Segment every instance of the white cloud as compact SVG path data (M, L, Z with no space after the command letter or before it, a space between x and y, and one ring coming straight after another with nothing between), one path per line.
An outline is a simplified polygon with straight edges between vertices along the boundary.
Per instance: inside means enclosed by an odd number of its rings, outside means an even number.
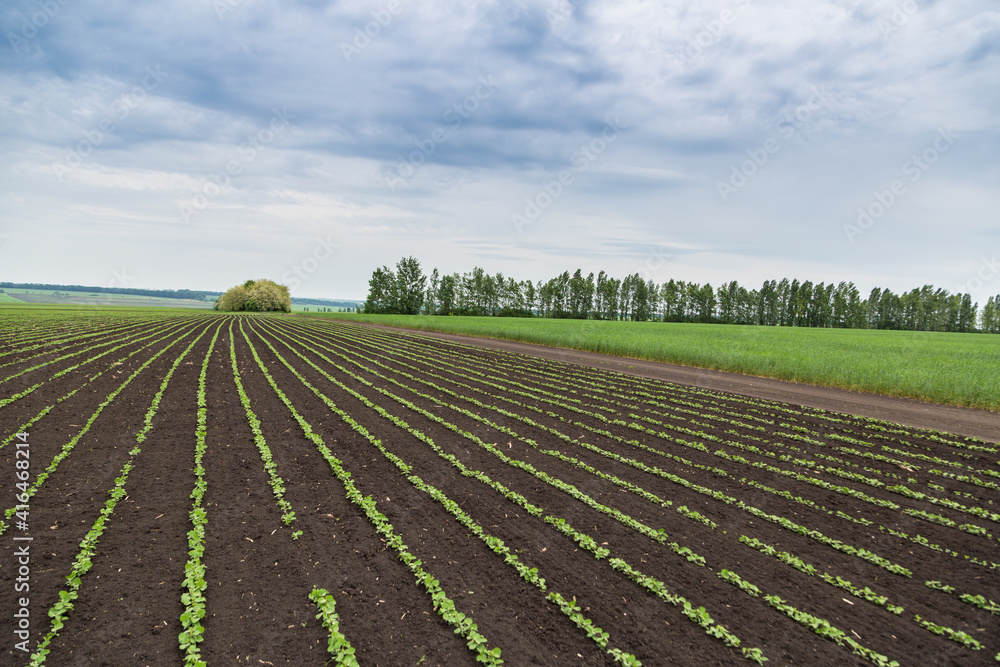
M414 3L406 0L387 23L380 2L271 4L241 0L220 19L207 3L190 2L168 10L119 2L68 7L20 53L0 53L0 232L18 240L0 247L6 270L50 282L99 282L114 256L136 257L148 287L223 288L263 262L279 272L306 251L318 233L337 233L344 253L304 286L314 296L363 297L370 269L413 253L430 266L465 271L478 264L535 280L578 266L632 273L649 246L673 250L662 279L757 281L785 275L814 280L853 279L861 286L936 283L949 289L980 261L980 249L994 243L1000 119L1000 13L984 0L919 3L920 9L886 32L898 2L841 0L792 4L769 0L716 0L694 4L560 0ZM966 136L856 248L844 243L842 225L943 127L949 125ZM547 181L574 164L574 151L600 134L606 119L616 116L629 126L612 146L592 162L524 235L516 235L509 217ZM232 176L191 224L184 225L178 213L269 121L276 107L295 117ZM773 137L780 147L731 199L720 201L716 184ZM152 67L167 73L89 152L85 143ZM448 132L400 187L390 189L385 177L438 129ZM482 76L501 84L454 125L447 111L474 94ZM71 233L77 257L109 257L98 261L78 262L69 248L29 257L22 250ZM384 23L349 63L339 47L381 16ZM828 95L786 136L787 122L819 89ZM59 180L52 168L82 147L87 154ZM175 284L178 265L201 284ZM122 238L109 248L111 228ZM934 235L947 225L946 242Z

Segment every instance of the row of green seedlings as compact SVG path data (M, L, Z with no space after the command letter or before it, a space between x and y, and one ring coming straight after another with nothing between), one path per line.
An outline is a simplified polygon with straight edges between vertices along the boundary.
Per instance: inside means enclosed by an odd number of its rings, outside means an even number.
M4 319L5 325L0 333L3 338L2 345L12 347L26 343L44 345L61 341L60 336L66 336L65 340L73 340L80 335L67 336L67 334L79 334L80 330L97 332L84 335L91 336L99 335L108 328L116 326L120 322L133 321L128 318L90 318L68 317L64 314L50 315L46 321L44 314L37 313L18 318L7 315ZM2 353L0 357L25 350L15 350ZM85 321L90 326L85 330L80 323ZM143 323L152 321L156 318L144 318Z
M370 442L405 475L410 483L439 502L468 530L483 541L509 565L515 568L521 578L545 593L545 580L538 576L537 568L526 568L500 539L489 535L453 501L412 473L412 468L396 455L388 451L378 439ZM642 664L633 655L614 647L608 648L608 634L603 631L570 607L561 604L562 596L551 592L547 599L560 605L561 609L619 664L629 666ZM363 402L368 408L373 410L399 428L413 435L439 453L444 453L427 435L331 377L331 380ZM593 551L598 558L607 556L608 550L599 548L593 539L579 533L563 520L555 517L545 517L545 521L573 539L579 546ZM327 397L305 380L277 351L265 337L263 341L275 355L294 375L317 395L332 411L343 419L346 414ZM493 487L535 516L541 516L543 512L541 508L531 505L520 495L499 484ZM481 479L490 479L481 472L468 469L454 456L449 460L462 474ZM285 342L292 351L297 351ZM258 363L264 368L263 363L258 359Z
M151 338L163 332L171 332L183 328L185 324L163 325L156 327L144 337L127 339L123 342L117 338L109 342L100 342L41 363L34 365L12 374L0 380L1 384L31 372L57 363L64 360L82 355L87 352L101 347L114 346L105 351L73 366L69 369L64 369L52 376L50 380L56 379L78 367L107 355L122 347Z
M871 448L878 447L882 451L925 462L976 471L973 467L967 464L952 460L920 453L912 450L913 445L910 445L911 449L901 449L887 445L879 445L863 440L835 433L823 434L809 428L781 423L781 427L788 427L814 437L827 437L831 439ZM952 454L963 458L973 459L972 455L956 452ZM899 465L900 461L886 457L878 459ZM853 451L856 455L873 456L869 452L862 453ZM992 471L986 471L985 474L999 476L1000 474Z
M410 467L392 453L388 452L380 442L373 442L383 454L406 474L410 482L419 489L428 493L442 504L474 535L480 538L496 553L504 557L506 563L515 567L522 578L542 591L546 591L545 580L538 576L537 568L529 569L518 561L517 556L510 552L502 540L488 535L454 502L416 476L410 474ZM633 655L614 647L608 648L609 634L580 613L580 607L575 604L576 597L570 603L560 594L553 591L545 598L556 605L601 648L607 651L618 665L637 666L643 664ZM425 434L361 396L356 395L370 408L375 410L398 427L412 434L450 461L462 474L484 481L493 482L483 472L470 470L455 457L446 454ZM598 547L594 539L576 531L566 520L547 515L544 520L575 541L578 545L591 552L599 559L607 557L609 550ZM542 508L530 504L524 497L498 483L493 483L494 488L534 516L542 516ZM328 398L306 382L265 339L264 341L281 361L325 402L336 414L339 410Z
M88 378L84 384L58 398L55 402L45 407L38 413L27 421L22 424L1 442L0 440L0 450L10 444L18 433L29 432L32 426L45 417L51 410L64 401L67 400L89 384L103 373L103 371L96 375Z
M88 432L105 408L113 402L135 378L175 344L191 333L187 332L167 345L148 359L138 368L120 385L107 396L91 415L80 430L69 441L65 443L43 471L37 475L33 483L25 488L17 487L21 492L20 496L26 499L21 504L27 504L29 499L33 497L64 459L68 457L81 438ZM4 517L8 520L16 514L17 507L6 509ZM0 535L4 534L10 525L4 521L0 521Z
M47 415L53 408L74 395L115 366L122 363L143 350L147 345L133 351L118 361L99 371L95 374L88 377L84 383L66 394L57 399L54 403L47 406L26 422L22 424L10 435L2 441L0 441L0 451L9 444L17 433L29 431L31 427Z
M619 391L612 385L604 384L588 376L587 385L577 385L567 377L577 377L577 373L585 370L578 367L561 364L557 365L546 360L531 358L531 365L518 362L523 356L504 353L497 353L491 357L488 369L492 372L504 375L505 380L511 376L499 369L508 368L527 376L536 377L541 375L559 383L555 384L535 379L539 384L575 394L579 393L567 387L576 386L585 390L593 390L597 387L609 389L600 395L578 394L603 403L609 403L609 395L631 394L631 391ZM461 360L464 366L481 367L477 352L481 355L481 349L454 343L444 343L440 341L432 341L432 346L424 348L431 351L434 357L440 360L444 356ZM470 350L472 354L457 352L452 355L442 354L442 348ZM543 370L547 365L557 368L559 373L554 373ZM600 405L591 405L592 409L614 410ZM394 339L383 335L382 340L398 341L398 337ZM606 380L609 376L605 373L601 378ZM612 402L619 405L625 404Z
M616 485L649 501L665 507L673 503L620 478L597 469L579 460L556 451L542 451L542 453L555 456L561 460L585 470L589 473L611 482ZM693 510L689 510L677 509L681 514L710 526L712 522L706 519ZM369 369L364 369L368 372L373 373L409 391L416 393L413 389ZM425 381L429 386L458 398L458 394ZM361 356L367 361L384 368L388 368L376 360ZM358 363L328 348L323 347L351 363ZM415 381L424 382L404 372L395 371ZM432 395L417 394L432 401L437 401ZM446 406L454 410L455 406L438 401L440 405ZM465 413L473 418L482 421L480 417L471 413ZM514 437L521 437L511 431L503 431ZM530 441L533 446L537 446L534 441ZM491 422L487 422L490 426L495 426ZM474 400L466 398L462 400Z
M576 425L580 425L582 424L578 424Z
M959 599L966 603L988 612L991 614L1000 616L1000 604L988 599L981 595L974 595L966 593L960 595ZM956 591L955 587L946 585L939 581L926 581L925 585L930 588L952 594Z
M68 345L79 344L90 338L98 337L103 340L108 339L118 340L127 335L130 330L137 329L138 325L126 325L97 331L93 333L82 333L77 335L59 339L52 339L26 347L1 353L0 358L6 357L15 354L23 354L44 348L50 348L54 346L64 348ZM0 364L0 368L27 362L40 356L54 353L52 349L42 349L43 350L27 357L21 357Z
M835 457L814 452L806 452L798 448L737 431L729 428L726 433L746 439L754 440L769 445L775 445L796 451L801 454L853 467L859 467L870 473L897 479L901 479L899 475L874 468L863 466ZM912 471L920 468L881 454L860 451L851 448L838 446L833 448L840 452L893 464ZM827 443L793 433L775 432L775 435L807 443L814 446L825 446ZM870 443L834 433L828 433L822 437L868 446L875 446ZM761 455L784 460L794 460L791 456L779 456L772 452L750 446L745 448ZM719 421L731 423L745 429L750 428L763 430L762 428L721 417L713 417ZM821 434L805 428L782 422L781 426L820 436ZM850 474L838 469L828 467L831 473L850 478ZM649 410L650 413L675 419L676 415ZM903 451L885 446L883 449L895 453L903 453ZM639 418L637 414L630 414L634 418ZM908 481L916 483L912 478ZM957 490L955 494L962 494ZM698 423L695 419L690 421Z
M345 488L348 500L361 508L366 517L389 548L393 549L399 558L413 574L416 580L430 595L433 607L443 620L454 628L456 633L465 639L469 648L476 656L477 662L489 665L503 665L500 648L489 648L487 639L479 631L475 623L458 609L442 588L439 581L423 569L421 561L411 553L386 516L379 511L376 503L372 498L361 493L351 478L351 473L344 468L342 461L334 456L323 440L298 411L277 384L265 367L261 363L261 371L280 400L287 407L302 430L305 437L312 442ZM370 441L376 438L344 412L340 417L355 431Z
M715 454L721 458L758 468L816 486L848 495L875 505L898 511L900 506L889 501L868 496L851 488L837 485L792 471L785 470L762 462L752 462L738 455L731 455L720 449ZM867 526L874 525L872 521L852 516L842 511L832 512L813 502L785 491L779 491L756 482L748 481L744 478L741 482L817 509L851 522ZM919 534L912 535L879 525L880 531L887 531L896 537L908 540L932 550L958 558L964 557L959 552L934 543ZM943 525L950 525L970 534L991 537L984 528L972 524L944 523L952 520L941 517L942 521L937 521ZM1000 564L994 563L964 554L965 559L983 567L998 568ZM933 516L918 510L905 509L904 512L928 520ZM829 472L844 472L827 467L819 466ZM874 486L882 484L876 480L868 480ZM738 446L738 443L727 442L726 444Z
M1000 523L1000 513L996 513L976 506L967 506L952 500L945 498L939 498L914 490L902 485L886 486L887 490L912 499L930 503L936 505L946 507L953 510L966 513L995 522Z
M577 627L583 629L588 635L593 640L603 649L607 648L609 635L594 624L591 620L584 617L581 612L581 608L576 602L575 598L568 601L556 592L551 592L546 599L558 606L562 612L572 620ZM608 649L608 653L612 655L616 663L632 667L640 667L642 663L632 655L623 653L617 648Z
M947 517L940 515L926 512L921 510L905 509L903 513L923 520L932 523L955 528L974 535L986 537L993 540L993 536L983 527L972 524L961 524Z
M703 608L696 609L680 596L671 596L661 582L640 573L638 582L655 595L676 606L681 606L684 614L691 620L704 628L709 635L721 638L731 647L739 647L740 640L722 626L717 625ZM608 550L599 547L593 538L579 534L566 522L562 519L550 516L545 518L546 522L551 524L576 542L580 546L594 554L597 559L605 558L609 554ZM480 445L489 449L496 455L506 458L504 455L471 434L460 430L435 416L420 410L408 402L403 403L420 412L424 412L426 416L456 431ZM690 561L704 566L704 559L682 546L678 552ZM760 662L762 655L759 649L743 648L742 653L746 658ZM289 345L285 344L307 362L334 382L338 382ZM653 534L647 532L644 534L660 541L667 539L663 530ZM371 404L366 398L358 396L361 400ZM513 500L509 491L505 496ZM462 474L468 474L464 469ZM370 386L371 384L361 380Z
M50 651L49 645L63 627L79 595L82 579L92 567L99 540L103 534L108 520L114 512L118 502L127 496L125 486L136 459L141 452L141 447L153 425L153 421L164 393L174 372L197 342L204 336L206 329L193 339L184 351L177 357L164 377L159 388L146 412L143 426L136 436L136 445L129 451L127 459L120 471L99 516L81 542L79 550L71 568L70 574L66 576L67 584L65 589L59 591L59 599L48 611L48 616L52 619L49 631L43 636L30 658L29 667L39 667L43 665Z
M5 314L0 325L0 331L6 340L5 345L12 345L19 344L24 341L47 338L71 330L69 323L75 321L75 318L67 318L64 314L55 315L51 313L36 312L29 315L9 313Z
M142 338L131 340L69 367L60 370L47 379L40 382L0 400L0 409L29 395L47 383L53 381L121 348L153 337L163 332L161 330L156 333ZM170 330L167 334L146 344L142 349L156 344L176 334L182 327ZM121 363L124 359L119 359L117 363Z
M339 628L339 617L336 612L335 598L325 589L319 588L314 588L309 595L310 600L315 604L319 612L316 617L321 621L322 625L328 632L328 650L333 664L339 667L360 667L355 655L355 650Z
M761 443L766 447L775 447L793 452L801 456L828 461L838 464L838 468L825 467L832 473L847 479L852 479L858 474L842 470L839 466L846 466L860 469L866 472L895 479L901 479L899 475L851 462L841 458L814 451L806 451L796 446L738 431L734 428L730 428L725 433L744 439ZM816 465L807 459L800 459L791 454L782 454L745 443L736 443L701 431L697 432L685 428L663 423L648 417L630 414L630 417L716 442L732 445L759 455L812 468ZM823 447L827 444L794 434L775 432L772 434L794 440L807 441L810 445ZM901 463L887 457L881 457L895 463ZM650 413L670 417L651 410ZM873 459L876 454L868 456Z
M953 550L931 541L925 537L919 534L911 535L903 531L879 525L880 532L886 532L895 537L902 540L908 540L923 547L952 557L958 559L962 559L966 561L991 570L1000 568L1000 563L993 562Z
M901 506L889 501L872 497L851 488L837 485L793 471L786 470L760 462L752 462L738 455L729 454L723 450L717 450L714 455L727 460L762 469L816 486L854 497L865 502L897 511ZM959 552L943 548L919 535L912 536L900 531L887 529L894 535L957 558L963 556ZM968 533L993 539L987 530L974 524L960 524L941 516L938 522L942 525L951 526ZM826 466L820 466L816 468L855 479L865 479L868 484L877 487L884 486L881 482ZM807 500L792 496L786 492L779 492L759 484L753 484L763 490L769 491L807 505L813 505L817 510L822 508ZM843 519L865 525L873 525L870 521L853 517L845 513L839 511L835 514ZM907 509L903 512L931 521L938 515L930 515L922 511ZM1000 565L965 555L966 559L985 567L996 568ZM728 445L748 449L756 449L751 445L743 445L729 441L723 441ZM795 460L797 464L811 466L811 462ZM886 527L880 526L880 530L885 531Z
M875 498L850 487L834 484L821 479L807 476L795 471L782 468L761 462L752 462L741 456L730 454L725 449L719 449L712 453L721 458L743 465L764 469L770 472L788 477L837 493L851 497L876 506L897 510L900 506L890 501ZM817 465L811 461L789 457L779 457L774 457L796 465L831 473L838 476L857 481L861 475L829 466ZM691 432L690 435L742 450L765 456L770 455L753 445L740 443L702 432ZM637 424L630 424L634 430L640 430L671 442L689 443L662 431L657 432L643 427ZM707 449L703 444L694 440L694 445L701 445ZM682 430L673 427L672 430Z
M733 395L724 397L728 400L749 406L759 406L770 410L787 421L799 421L788 415L797 415L805 418L823 422L831 428L842 430L845 434L851 432L852 428L866 431L866 437L898 443L908 447L916 446L910 440L917 437L960 450L999 453L995 445L977 438L966 437L959 440L943 437L945 434L926 429L910 427L900 428L900 425L873 418L831 412L820 409L804 407L800 410L777 402ZM695 392L704 396L712 402L717 400L711 391L700 390ZM906 441L899 435L911 439ZM964 456L959 452L954 453L958 456ZM756 410L751 407L747 410ZM829 426L835 424L842 426Z
M1000 490L1000 485L990 481L980 479L970 475L959 474L933 469L928 471L933 474L983 488L987 488L993 490ZM992 471L980 470L980 472L994 476L1000 474Z
M669 595L663 583L639 573L639 583L655 595L676 606L681 606L683 612L689 619L703 627L709 635L721 638L730 646L739 647L739 639L723 627L716 624L702 607L699 612L682 597ZM491 486L509 500L516 503L534 516L541 516L542 509L529 504L523 497L492 480L481 472L468 469L455 457L445 453L428 438L414 429L408 429L450 462L465 476L473 477ZM596 540L577 531L563 519L547 515L544 520L592 554L599 560L608 557L609 551L598 546ZM472 434L460 430L436 416L421 410L408 402L402 401L404 405L453 430L505 460L514 461ZM381 411L375 404L347 387L328 374L286 342L285 345L327 378L356 397L371 408ZM699 565L704 565L704 559L682 546L679 553ZM758 649L742 648L744 657L757 661L762 655ZM659 541L667 539L663 531L658 531L654 534L644 533ZM300 341L295 341L304 347L328 361L325 357ZM390 420L399 425L402 420L389 415ZM369 386L373 385L357 376L352 376ZM551 483L552 478L539 477ZM289 369L296 374L295 370L289 364ZM381 391L392 398L390 392Z
M724 450L716 450L715 455L733 462L759 468L800 481L856 498L865 502L893 510L901 509L899 505L890 501L873 497L849 487L834 484L796 472L787 470L761 462L752 462L738 455L729 454ZM877 480L829 466L816 465L808 460L792 459L795 464L831 473L878 488L891 489L900 494L919 499L918 493L898 485L888 486ZM941 524L952 526L971 534L992 538L984 528L971 524L960 524L952 522ZM752 445L746 445L713 436L707 436L712 440L734 447L767 455ZM970 512L981 516L985 511L978 511L978 508L965 508ZM947 506L953 507L957 504L952 501L946 501ZM917 536L914 541L925 543L924 539ZM848 516L843 518L864 524ZM659 435L670 438L666 434ZM994 516L988 512L986 516Z
M887 485L878 480L830 466L817 465L808 460L792 459L794 464L830 473L876 488L883 488L908 497L938 504L996 521L1000 516L978 507L967 507L951 500L934 498L900 485ZM736 455L729 455L720 449L715 455L731 460L761 468L815 485L849 495L869 503L895 510L899 509L898 505L887 500L870 497L863 493L847 487L832 485L827 482L758 462L751 463ZM727 445L761 454L768 455L752 445L746 445L710 436L714 440L721 442ZM972 524L971 529L959 528L976 535L986 535L988 531ZM957 521L954 526L959 527Z
M105 368L92 375L87 377L84 383L66 394L57 399L54 403L47 406L26 422L19 426L17 430L2 441L0 441L0 449L3 449L13 438L15 433L26 431L33 425L39 421L53 409L58 404L70 398L82 389L116 366L120 365L146 348L162 340L161 338L131 352Z
M885 608L893 614L902 615L904 610L903 606L889 604L887 597L878 594L866 587L859 589L850 582L822 571L818 576L828 584L847 591L857 597ZM792 567L812 576L816 576L818 569L790 553L778 550L756 538L741 536L740 542L765 554L771 556ZM920 626L934 633L945 637L974 650L981 650L984 646L966 633L937 625L922 619L918 614L915 618ZM962 600L993 613L1000 613L1000 607L980 596L963 595ZM953 593L954 588L940 585L940 582L926 582L929 587Z
M671 550L693 562L704 564L704 558L693 553L690 549L668 541L665 531L653 529L620 511L602 504L570 485L537 469L528 463L505 454L494 445L489 444L432 414L352 373L301 341L297 341L301 345L347 375L372 388L393 400L458 433L464 437L471 437L476 444L493 454L509 465L519 468L596 510L609 516L630 528L656 541L667 545ZM405 388L419 396L471 416L474 413L468 413L428 395L422 394L391 379L369 370L367 371ZM487 425L520 440L544 453L534 441L526 441L510 429L487 421L482 421ZM656 496L633 485L628 489L663 506L663 501ZM327 374L330 380L344 386ZM613 481L617 478L607 475ZM307 363L312 363L303 356ZM326 373L317 367L321 373Z
M962 469L967 472L1000 478L1000 472L985 468L981 468L942 458L882 445L881 451L926 462ZM933 468L926 471L931 474L987 489L1000 490L1000 484L978 478L972 475L962 474L951 471L947 472ZM920 470L920 466L881 454L840 446L835 446L837 451L893 464L910 471ZM874 444L835 434L829 434L823 435L802 427L794 427L798 430L808 432L812 435L838 440L845 440L857 445L875 448ZM827 444L819 442L820 446ZM975 497L968 494L964 494L969 497Z
M694 431L681 426L669 425L663 423L652 419L641 417L633 413L628 416L637 419L641 419L661 426L665 426L686 434L697 436L734 446L750 450L763 455L773 455L762 451L758 448L728 441L706 433L702 431ZM821 466L821 469L845 478L864 483L880 488L884 486L876 480L853 473L829 466ZM646 432L675 441L678 440L660 432L655 432L634 423L629 424L623 420L608 420L602 415L592 412L591 416L601 421L608 422ZM850 495L869 502L873 501L870 497L847 487L830 485L825 487L826 488ZM818 445L822 446L824 443L802 436L790 433L779 433L778 434L789 438L803 441L814 445ZM816 467L811 462L787 457L782 460L791 460L798 465L805 465L811 467ZM888 501L883 501L873 500L877 504L882 504L893 509L898 509L898 506ZM559 407L567 408L577 412L586 412L577 408L563 404ZM814 480L809 483L822 486L829 484L820 480ZM827 457L839 463L848 463L842 460L832 457ZM983 512L978 511L974 508L970 510L978 515L983 516ZM954 508L958 510L958 505L945 502ZM546 400L535 396L529 396L537 400ZM685 444L691 447L691 444L681 440L681 444ZM873 472L880 473L880 471L865 468ZM786 470L784 474L795 474ZM764 442L768 442L759 438L753 438ZM791 427L788 423L782 426ZM700 449L696 444L693 448ZM897 460L891 460L895 463L899 463ZM801 430L809 430L802 428Z
M962 601L986 611L994 615L1000 615L1000 604L988 599L981 595L963 594L959 596ZM973 642L976 641L965 633L957 633L953 630L932 624L921 619L917 616L916 621L933 632L946 636L953 634L964 635L962 639L956 640L961 642L965 637ZM939 581L933 580L924 582L927 587L950 594L955 592L955 587L946 585ZM1000 662L1000 653L996 653L995 661Z
M207 486L203 464L204 455L207 450L206 436L207 432L207 398L206 391L208 366L222 327L221 322L216 329L202 363L198 381L194 468L195 482L191 495L192 507L189 516L193 527L188 532L189 559L185 565L185 576L182 582L183 593L180 599L185 608L180 617L182 629L178 639L180 649L184 654L184 667L205 667L206 663L201 658L199 646L205 636L202 622L206 614L205 592L207 588L206 569L203 560L205 549L205 534L207 522L207 512L203 504Z
M963 645L972 650L980 650L985 647L974 638L962 631L957 631L947 627L938 625L921 617L920 615L915 615L915 619L917 623L932 633L949 639L955 642Z
M415 381L431 387L438 391L445 392L454 397L483 408L516 418L530 425L552 433L572 444L579 444L558 431L539 424L521 415L510 413L495 407L495 402L507 402L522 410L533 411L537 413L566 421L555 413L545 411L529 404L518 401L509 397L490 394L468 384L424 370L424 374L444 381L469 391L461 395L431 382L413 376L397 369L392 369L369 357L356 353L362 359ZM650 450L688 466L704 470L718 476L726 477L727 473L720 468L701 465L673 454L666 453L650 449ZM492 400L491 404L485 404L471 397L474 393L479 393ZM395 364L415 370L421 370L403 362L396 360ZM454 365L444 364L455 369L446 371L452 373L461 373ZM506 388L501 385L480 381L502 390ZM640 444L636 441L629 442L641 448L646 446ZM426 360L423 360L423 365L437 366ZM593 430L588 426L576 423L583 428ZM412 392L411 388L405 387Z
M975 502L982 502L982 500L973 494L956 489L948 489L929 480L926 483L927 487L944 495L950 493L958 497L966 498ZM993 501L987 501L986 504L994 504Z
M740 482L745 485L783 498L806 506L816 511L836 516L842 519L859 525L868 526L876 525L874 522L863 517L856 517L840 510L831 510L824 506L810 499L795 495L786 490L780 490L751 479L741 477Z
M766 407L781 415L796 415L825 421L836 424L845 424L858 427L872 427L873 436L885 438L884 433L891 433L914 437L921 437L957 448L968 448L969 443L978 443L985 446L984 451L997 452L994 444L975 438L964 438L960 441L944 438L943 434L927 429L911 428L905 431L896 424L876 419L835 413L819 409L804 407L798 410L791 406L777 402L725 394L717 392L661 383L641 378L622 377L617 388L617 393L632 393L635 387L642 386L651 388L673 396L699 396L712 402L733 402ZM590 376L595 373L590 370L567 366L573 376ZM554 362L543 362L532 368L547 364L554 366ZM560 375L567 375L560 366Z
M628 427L663 438L670 440L689 447L703 451L708 451L707 448L699 443L693 443L678 438L674 438L662 432L658 432L647 429L638 424L632 423L628 423L622 420L609 420L602 415L594 413L589 413L589 415L605 422L609 422ZM783 471L783 475L796 476L804 481L808 480L815 485L864 499L870 499L870 497L847 487L839 486L830 484L824 481L806 477L800 474L794 473L790 471ZM698 435L705 436L712 439L718 439L702 432L695 432L688 429L682 429L683 431L688 432L692 435ZM563 404L562 406L577 412L582 412L588 415L587 411ZM537 396L528 395L528 397L538 400L553 402L546 399ZM898 509L898 505L884 501L891 509ZM523 395L524 393L508 389L506 390ZM733 444L739 447L739 443L731 443L723 440L727 444ZM635 418L639 416L633 414L629 416ZM851 473L841 473L847 477ZM548 413L552 416L558 416L553 413ZM495 384L489 383L499 388L501 387ZM745 459L738 459L744 462ZM650 420L658 424L655 420Z
M536 424L527 420L532 425L546 430L564 438L568 442L579 445L618 461L643 469L648 472L654 471L658 469L646 467L642 463L637 466L638 462L633 460L624 458L596 447L587 443L574 440L565 435L547 428L539 424ZM605 431L597 431L599 434L630 444L642 446L638 443L634 441L625 441L619 437ZM525 420L525 419L515 414L500 410L499 411L506 416ZM789 524L796 527L791 530L800 534L807 534L802 532L802 530L807 530L802 527L794 524ZM893 569L890 569L890 571L896 570L897 574L904 571L909 572L904 568L900 568L900 566L893 566L889 564ZM817 537L822 535L816 531L808 531L813 539L820 539ZM856 550L855 555L865 555L871 553L864 550ZM439 390L448 391L443 388L436 385L431 385ZM462 412L475 418L477 416L472 413ZM495 428L503 430L504 427L501 427L497 425L491 425ZM435 401L434 397L430 396L424 396L433 401ZM843 545L843 549L852 549L847 545ZM680 477L672 476L677 478L670 481L677 481L681 479ZM577 426L585 427L586 426L580 423L576 423ZM488 407L478 402L477 403L483 407ZM467 397L462 397L466 400L471 400ZM737 501L732 498L733 503ZM881 563L876 563L879 564L886 566ZM413 378L407 374L408 377ZM655 472L654 472L654 474L660 474ZM847 551L849 553L853 552Z
M277 472L277 466L273 459L273 455L266 441L261 428L261 422L252 409L250 399L245 390L238 367L233 332L233 320L229 324L229 348L232 371L238 394L248 422L251 428L255 445L258 451L268 476L268 480L277 504L282 513L282 522L290 528L296 517L291 505L284 497L286 489L283 480ZM292 533L293 539L298 539L303 531L296 531Z
M741 591L755 598L763 596L763 600L772 607L818 635L834 642L840 646L847 646L856 654L868 660L879 667L898 667L899 663L869 648L864 646L849 635L831 624L826 620L800 610L786 603L783 599L776 595L763 595L760 588L727 569L723 569L718 573L718 577L732 584Z
M611 459L664 478L677 484L731 504L735 504L746 511L771 521L786 529L820 542L846 553L853 555L885 568L894 573L910 576L909 570L879 557L871 552L848 545L824 536L818 531L808 529L783 518L765 513L724 494L699 485L666 471L611 452L579 440L574 440L556 431L549 430L571 443L575 444ZM511 412L493 408L505 416L526 421L524 417ZM627 442L622 438L605 431L597 430L600 434L622 442ZM483 421L478 415L453 407L464 414ZM504 431L506 427L484 422L499 430ZM431 400L446 405L430 396L424 396ZM546 428L541 426L527 420L531 424L541 428ZM444 389L433 384L439 391ZM633 442L627 444L639 444Z
M603 389L612 389L610 393L635 395L638 387L645 386L661 392L660 396L650 395L649 398L656 399L664 398L684 403L684 399L677 397L694 395L703 396L713 402L727 401L769 407L778 414L787 415L795 414L839 424L863 427L867 425L879 426L874 437L886 437L877 431L898 433L909 436L924 437L933 441L959 448L967 448L996 453L995 446L975 438L966 438L961 442L941 437L943 435L926 429L910 429L914 432L900 430L897 425L870 418L858 418L840 419L847 416L816 409L795 410L789 406L775 402L736 396L723 395L715 392L665 384L639 378L620 378L622 385L603 384ZM597 372L566 365L557 365L553 362L533 359L531 367L524 369L534 372L543 372L542 368L548 366L558 368L558 379L565 381L567 377L585 377L594 382ZM693 407L726 411L715 406L693 403ZM986 447L968 446L975 441ZM753 419L752 415L740 414L741 418ZM496 355L513 359L515 355ZM602 380L607 380L607 376L602 376ZM764 419L770 424L774 421Z
M704 446L697 443L692 443L678 439L680 442L686 446L689 446L696 449L700 449L703 451L709 451ZM857 523L861 523L864 524L869 525L873 523L863 519L856 519L847 515L841 512L842 518L846 518ZM685 459L682 459L673 455L669 455L676 460L690 466L700 467ZM521 406L530 409L536 409L529 406ZM718 475L721 471L714 470ZM740 480L745 483L747 480ZM493 398L499 398L498 396ZM803 499L797 499L801 501ZM807 500L803 502L808 502ZM537 411L541 412L540 410ZM468 385L462 385L467 386Z
M903 606L890 604L887 597L879 594L867 587L859 588L849 581L825 572L821 572L814 566L803 561L791 553L779 550L755 538L742 535L738 541L811 576L817 576L827 584L846 591L855 597L859 598L886 609L892 614L901 615L904 610Z

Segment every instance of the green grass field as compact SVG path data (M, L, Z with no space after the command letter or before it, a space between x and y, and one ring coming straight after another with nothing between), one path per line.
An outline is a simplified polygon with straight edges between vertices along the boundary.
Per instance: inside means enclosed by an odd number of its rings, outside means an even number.
M975 334L796 328L650 322L622 322L476 317L448 317L307 313L303 315L333 318L541 344L775 378L1000 411L1000 335Z

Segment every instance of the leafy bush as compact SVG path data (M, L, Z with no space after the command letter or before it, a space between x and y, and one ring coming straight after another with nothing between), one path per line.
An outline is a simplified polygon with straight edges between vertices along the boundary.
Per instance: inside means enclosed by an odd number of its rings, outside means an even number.
M219 311L236 312L240 311L259 312L267 312L274 311L291 312L291 299L288 286L280 285L268 279L257 280L249 280L228 290L216 300L214 308Z

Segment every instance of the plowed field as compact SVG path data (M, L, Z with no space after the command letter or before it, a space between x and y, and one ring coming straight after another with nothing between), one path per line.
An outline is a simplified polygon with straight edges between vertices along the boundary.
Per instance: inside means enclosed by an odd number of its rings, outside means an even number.
M649 665L996 664L1000 651L1000 448L995 442L900 426L883 421L701 389L426 337L331 321L279 316L104 314L0 316L0 495L3 505L0 563L3 650L15 664L196 665L442 664Z

